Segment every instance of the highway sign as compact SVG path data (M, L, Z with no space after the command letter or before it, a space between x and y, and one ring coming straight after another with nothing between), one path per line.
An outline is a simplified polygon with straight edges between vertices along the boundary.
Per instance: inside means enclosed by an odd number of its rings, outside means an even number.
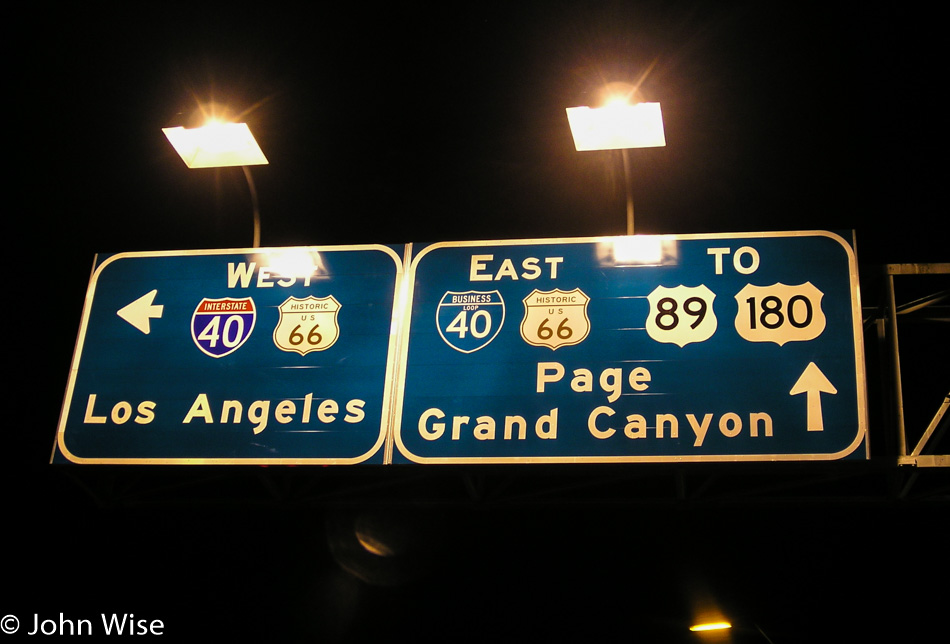
M401 324L408 334L400 355L400 385L394 420L395 462L444 463L802 460L866 458L866 394L856 262L851 242L833 232L798 232L713 235L442 243L416 248L407 274L410 286Z
M867 416L857 272L853 248L844 236L827 231L445 243L425 245L124 253L98 259L90 284L54 450L54 463L445 463L808 460L866 457Z
M396 335L392 334L395 301L402 277L401 247L375 246L128 253L98 259L91 279L57 435L53 462L101 463L381 463L390 417Z

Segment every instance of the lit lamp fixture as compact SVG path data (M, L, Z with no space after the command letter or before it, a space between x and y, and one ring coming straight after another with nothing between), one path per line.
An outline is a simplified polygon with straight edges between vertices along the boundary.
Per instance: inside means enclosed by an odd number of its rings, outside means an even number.
M230 123L213 120L204 125L196 128L175 127L163 128L163 132L178 154L189 168L205 168L241 166L249 187L253 212L253 248L260 247L260 218L256 190L249 167L253 165L264 165L269 163L246 123Z
M612 103L600 108L576 107L566 109L568 119L577 151L656 147L666 146L660 103L639 103L630 105L623 103Z
M624 101L613 101L601 108L580 107L565 108L577 151L608 150L621 149L627 196L627 235L633 235L633 204L630 171L630 163L627 150L631 148L662 147L666 145L661 109L659 103L641 103L629 104Z
M697 632L718 631L731 629L732 625L726 621L719 621L715 622L711 622L696 624L691 626L689 631Z
M172 145L189 168L200 168L262 165L269 164L246 123L226 123L213 121L206 125L196 128L175 127L162 130Z

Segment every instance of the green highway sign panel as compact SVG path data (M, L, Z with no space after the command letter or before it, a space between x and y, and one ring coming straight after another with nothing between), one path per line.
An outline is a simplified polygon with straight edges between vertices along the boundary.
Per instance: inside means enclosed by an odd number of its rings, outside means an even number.
M99 258L91 279L54 450L53 462L93 463L358 464L633 462L819 460L867 457L867 410L857 271L853 247L845 233L799 232L517 240L395 245L129 253Z

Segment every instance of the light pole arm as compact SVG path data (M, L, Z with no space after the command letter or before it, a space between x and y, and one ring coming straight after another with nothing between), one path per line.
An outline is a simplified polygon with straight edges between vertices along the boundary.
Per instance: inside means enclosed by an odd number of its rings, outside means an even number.
M624 181L626 196L626 218L627 226L626 235L634 235L634 210L632 188L632 171L631 162L629 156L629 149L625 148L621 149L624 174Z
M250 166L241 166L248 184L251 199L253 212L253 241L252 248L260 248L261 226L256 188L251 175Z

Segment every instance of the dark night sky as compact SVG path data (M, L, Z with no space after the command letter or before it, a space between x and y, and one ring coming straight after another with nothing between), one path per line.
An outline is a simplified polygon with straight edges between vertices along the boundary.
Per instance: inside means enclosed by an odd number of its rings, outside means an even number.
M815 12L798 4L765 7L757 3L659 2L532 2L432 9L392 5L381 10L331 9L307 20L292 12L219 14L209 9L95 16L79 9L60 26L42 30L26 104L53 128L53 135L31 151L54 158L37 169L36 221L48 221L52 211L71 239L90 240L80 253L137 249L238 246L247 244L246 191L239 170L187 172L159 131L211 98L247 114L272 165L254 171L264 217L264 243L276 245L566 236L623 233L623 205L610 154L574 152L563 108L592 103L604 82L642 80L642 95L663 105L668 147L634 152L638 232L662 233L855 228L871 261L933 261L939 249L925 239L919 247L907 240L933 222L933 162L923 154L938 131L929 68L934 53L925 38L926 18L895 9L846 10L833 4Z
M50 263L18 286L18 302L37 302L38 294L56 295L55 334L37 343L37 315L23 315L19 337L41 357L7 394L19 435L3 455L15 553L25 556L30 570L6 581L0 613L89 615L117 611L167 619L170 640L183 641L183 631L229 636L248 631L258 641L358 641L406 632L415 639L581 639L583 633L644 641L688 641L675 629L697 598L707 596L776 630L775 644L875 633L871 617L884 615L883 630L898 630L904 612L930 628L937 602L914 580L893 575L905 560L889 553L914 547L946 523L947 504L906 507L891 503L690 505L575 502L558 497L493 504L467 489L462 474L441 470L421 485L444 486L453 502L438 504L399 474L318 472L305 486L371 491L303 504L271 502L241 501L240 487L255 475L202 472L145 474L117 472L114 484L134 491L102 497L111 472L85 479L47 466L90 268L96 252L246 247L252 238L247 187L239 169L188 171L160 132L209 98L245 113L271 165L254 169L266 246L412 242L585 236L623 233L623 194L613 153L575 153L564 108L591 103L604 82L642 80L641 92L663 107L668 147L633 151L637 233L687 233L855 228L862 272L882 263L946 261L947 214L939 200L936 145L945 137L936 97L942 53L933 16L905 4L594 1L356 5L306 10L277 3L254 8L147 4L107 10L80 3L53 13L31 10L8 23L8 32L26 32L23 48L10 53L16 121L12 138L26 146L26 161L7 174L14 191L14 259L21 270L39 256ZM396 586L373 586L340 572L326 543L355 515L412 544L409 557L383 573ZM610 487L598 474L546 470L514 473L515 484ZM218 477L229 502L195 501L192 491L206 495ZM136 494L137 487L168 486L159 501ZM914 572L924 575L933 558L923 554ZM754 632L734 635L734 641L766 641ZM658 469L649 486L670 475Z

